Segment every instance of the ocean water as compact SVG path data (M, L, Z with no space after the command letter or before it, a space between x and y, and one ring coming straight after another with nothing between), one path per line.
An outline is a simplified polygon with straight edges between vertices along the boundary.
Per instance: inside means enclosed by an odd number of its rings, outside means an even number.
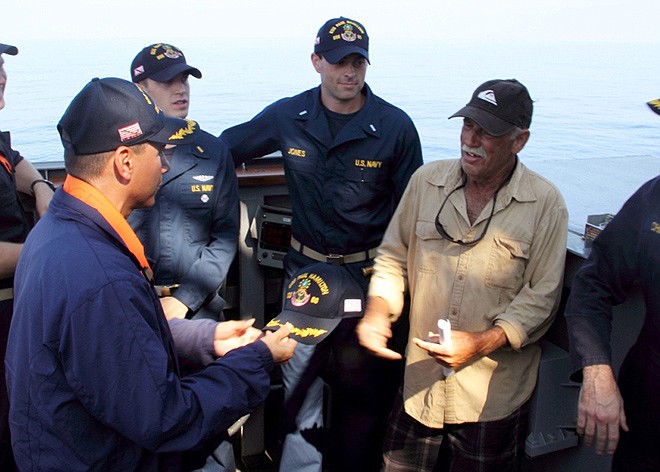
M367 81L375 93L409 113L419 132L426 161L458 157L461 119L446 119L467 102L476 86L490 78L516 78L527 86L535 103L530 139L520 158L532 168L547 169L564 193L575 193L582 184L580 179L561 185L572 167L590 175L593 169L608 167L610 179L620 174L635 173L628 185L621 184L613 202L576 209L580 221L587 212L616 211L623 200L640 183L660 173L660 117L651 112L644 103L660 96L660 44L580 43L558 43L516 44L515 39L507 43L430 43L396 40L372 41ZM148 43L142 40L118 40L71 41L57 40L45 46L42 40L18 44L21 53L17 57L4 56L9 79L5 93L6 107L0 113L0 129L12 131L14 147L33 162L61 161L62 150L55 126L71 99L93 77L114 76L128 78L131 59ZM253 116L272 101L318 85L319 79L310 62L311 45L303 41L283 40L266 43L262 40L203 40L169 39L185 51L188 62L203 71L202 80L191 79L191 117L214 135ZM593 196L600 204L607 195ZM591 166L579 166L579 161L590 162ZM578 194L574 199L581 203L585 198Z

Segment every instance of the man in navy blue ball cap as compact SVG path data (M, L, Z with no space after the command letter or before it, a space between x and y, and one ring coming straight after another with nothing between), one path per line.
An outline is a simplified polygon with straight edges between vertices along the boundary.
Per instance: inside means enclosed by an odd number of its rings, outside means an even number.
M370 63L369 37L363 24L351 18L337 17L324 22L315 37L310 61L320 77L320 86L272 103L251 120L225 130L220 137L229 145L236 164L277 151L282 153L293 215L291 246L284 261L285 279L289 279L297 270L314 262L343 265L353 276L354 284L366 293L376 248L413 172L422 164L421 144L414 124L405 112L375 95L364 80ZM400 365L386 363L357 346L352 329L359 318L344 319L327 338L315 345L300 344L293 359L283 370L286 415L296 424L285 436L280 471L303 470L320 472L324 466L344 471L370 471L379 469L383 431L399 379ZM323 455L323 380L306 366L331 353L328 347L340 333L347 334L344 353L355 353L354 365L361 364L353 373L352 383L355 388L349 393L338 387L333 389L333 409L345 413L343 421L333 421L331 453Z
M131 75L132 81L138 83L148 78L160 82L168 82L180 74L184 74L191 75L198 79L202 79L202 74L200 70L187 64L185 56L181 50L175 46L164 43L157 43L145 47L138 53L132 62L131 67Z
M314 53L325 58L330 64L336 64L350 54L356 54L369 61L369 37L364 27L359 22L346 18L341 17L329 20L319 29L314 46Z
M232 158L226 145L206 131L201 130L196 142L165 149L171 169L164 177L152 207L135 210L127 220L144 246L147 258L153 262L154 278L160 302L167 318L178 326L173 331L176 343L179 336L195 336L194 331L188 331L194 324L180 323L179 318L191 318L205 322L224 320L223 309L226 303L221 294L221 289L237 251L239 216L238 182ZM202 79L201 71L188 63L182 49L167 43L155 43L144 47L135 57L130 66L131 79L149 93L159 107L167 116L184 118L188 116L191 100L191 78ZM235 469L233 448L230 442L225 440L212 455L205 470L225 471ZM258 335L258 330L252 327L253 319L229 321L249 336Z
M226 145L216 137L202 130L195 143L164 150L170 158L171 171L164 177L153 207L132 213L129 222L143 244L148 258L154 262L154 276L161 295L160 301L168 318L199 318L223 320L224 300L219 293L237 251L239 210L238 183L232 158ZM159 107L168 117L187 118L190 106L190 76L199 79L203 76L199 69L188 64L181 48L165 43L157 43L144 47L131 63L131 78L149 93Z
M201 129L196 142L165 149L171 169L164 177L153 206L133 211L128 220L144 247L147 258L153 262L154 278L160 301L166 316L176 327L173 331L175 343L179 343L179 336L194 336L198 324L180 323L179 318L192 318L203 322L224 320L223 309L226 303L220 292L237 251L239 219L238 182L233 161L226 145L206 131ZM180 118L188 117L191 100L191 78L202 79L202 73L199 69L189 64L182 50L176 46L162 42L145 46L133 59L130 70L132 81L140 85L154 100L165 115ZM211 456L204 470L224 471L235 469L234 452L230 441L224 441ZM226 326L234 326L248 336L258 335L259 331L252 327L253 320L231 320Z
M6 355L12 445L20 470L188 470L201 466L208 455L226 436L227 427L262 403L270 390L270 370L291 356L297 342L287 338L289 327L232 350L197 373L183 376L178 354L187 347L175 344L154 287L152 271L140 242L125 219L133 210L151 205L168 165L162 153L165 146L196 142L197 123L166 116L146 92L136 84L117 78L91 80L73 100L57 126L65 151L66 181L53 198L49 210L28 236L15 275L15 308Z
M30 221L21 203L18 193L31 194L35 199L35 210L40 217L44 214L53 195L53 185L42 177L29 161L11 146L10 132L0 130L0 311L0 470L7 471L16 470L11 449L8 419L9 405L4 381L5 375L4 356L9 328L13 311L13 277L18 259L30 226ZM4 94L7 83L7 74L4 67L4 54L14 56L18 54L18 49L14 46L0 43L0 111L5 105Z

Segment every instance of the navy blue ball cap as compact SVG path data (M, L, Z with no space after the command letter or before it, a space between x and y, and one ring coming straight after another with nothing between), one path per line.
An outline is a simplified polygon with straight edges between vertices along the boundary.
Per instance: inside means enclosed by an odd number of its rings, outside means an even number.
M356 53L361 55L369 61L368 49L369 47L369 39L366 30L362 24L358 22L344 17L328 20L319 30L315 42L314 53L321 55L331 64L336 64L350 54Z
M469 103L449 118L462 117L471 119L490 135L501 136L511 131L516 127L527 130L531 124L533 109L533 102L526 87L515 79L495 79L483 83L475 90Z
M289 336L304 344L314 345L322 341L338 326L342 319L362 317L364 312L364 295L360 287L348 270L344 266L330 263L320 262L306 266L294 274L288 282L284 306L280 314L269 322L263 329L275 331L288 322L293 326Z
M193 142L197 137L199 126L194 121L168 117L160 110L148 94L138 85L119 78L93 78L73 99L57 126L61 139L66 151L79 155L86 155L112 151L121 146L130 146L146 142L177 145Z
M0 54L5 54L14 55L14 56L18 54L18 50L17 47L5 44L0 43Z
M141 50L134 59L131 65L131 75L132 81L136 83L149 78L158 82L168 82L180 73L186 72L199 80L202 76L200 70L187 64L184 54L179 48L165 43L157 43L146 47Z

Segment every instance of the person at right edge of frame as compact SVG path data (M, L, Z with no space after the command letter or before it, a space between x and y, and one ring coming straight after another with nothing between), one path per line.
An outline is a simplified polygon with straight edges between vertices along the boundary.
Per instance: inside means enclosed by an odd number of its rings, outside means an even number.
M518 156L530 137L533 103L526 87L517 80L489 80L476 88L469 103L451 117L463 117L460 160L439 160L426 164L414 174L379 247L371 281L365 314L358 327L359 342L380 356L395 359L400 356L386 347L391 322L401 313L405 291L410 293L410 331L403 384L390 419L384 445L385 471L513 471L521 469L528 421L528 403L536 384L541 353L538 341L551 325L560 299L566 252L568 213L559 189L543 177L527 169Z
M582 380L579 398L577 428L578 434L583 435L588 445L594 445L597 453L613 454L611 471L651 472L660 470L660 174L641 186L629 199L593 242L591 253L574 278L565 313L569 335L573 380ZM612 350L611 346L613 307L623 302L633 286L638 286L642 291L646 313L640 334L623 361L617 379L612 368ZM650 108L660 115L660 99L647 102Z
M366 294L375 251L412 173L422 164L421 144L414 124L406 113L375 95L365 81L369 57L369 38L364 26L356 20L341 17L328 20L318 31L310 61L322 80L320 86L269 105L250 121L225 130L220 137L228 144L237 165L278 150L282 153L292 209L292 241L284 263L286 281L299 269L316 261L344 265ZM299 344L293 358L283 369L285 396L285 433L280 471L319 471L323 468L344 471L372 471L380 468L382 438L387 417L400 379L402 363L388 365L359 346L354 331L358 318L345 319L327 339L317 345ZM323 454L323 384L321 377L329 381L332 399L329 453Z

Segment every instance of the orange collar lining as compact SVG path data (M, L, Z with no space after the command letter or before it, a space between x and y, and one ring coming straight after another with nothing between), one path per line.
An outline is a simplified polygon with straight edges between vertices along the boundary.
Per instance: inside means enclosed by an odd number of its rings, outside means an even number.
M62 188L67 193L88 205L96 209L115 231L132 254L136 257L140 264L143 271L147 271L145 275L152 273L151 269L144 253L144 248L135 233L126 220L117 209L101 192L91 185L68 174Z
M12 170L12 166L10 163L2 153L0 153L0 162L5 168L11 177L12 176L13 176Z

